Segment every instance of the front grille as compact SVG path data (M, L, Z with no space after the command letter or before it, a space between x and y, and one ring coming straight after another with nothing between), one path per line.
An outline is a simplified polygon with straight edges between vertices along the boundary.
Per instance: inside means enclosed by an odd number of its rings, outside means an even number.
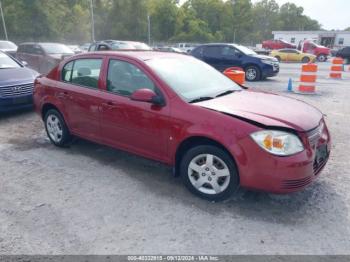
M282 188L285 189L295 189L299 188L304 187L313 181L311 176L300 179L290 180L286 180L282 181Z
M19 96L28 95L32 94L33 92L34 84L32 83L28 84L24 84L11 86L0 87L0 97L6 98Z
M319 126L312 130L307 133L309 142L312 148L315 148L317 146L318 142L321 137L321 136L323 129L323 124L320 124Z

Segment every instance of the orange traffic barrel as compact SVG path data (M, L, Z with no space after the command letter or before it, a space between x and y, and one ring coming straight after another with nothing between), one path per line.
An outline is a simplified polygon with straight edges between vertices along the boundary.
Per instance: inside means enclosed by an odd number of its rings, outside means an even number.
M232 67L228 68L223 72L225 76L226 76L232 80L233 81L240 85L243 85L245 82L245 71L244 73L243 69L236 67Z
M316 84L317 72L318 68L317 64L310 63L308 64L303 64L302 66L302 70L300 78L300 82L298 90L299 94L300 93L310 94L315 93L316 88Z
M337 57L332 60L332 65L330 69L330 72L329 77L335 79L341 79L342 77L343 66L344 60L341 58Z

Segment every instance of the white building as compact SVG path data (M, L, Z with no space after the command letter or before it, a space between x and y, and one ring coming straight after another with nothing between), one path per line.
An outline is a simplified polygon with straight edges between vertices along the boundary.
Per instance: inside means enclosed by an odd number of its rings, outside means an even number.
M279 39L287 41L298 45L300 41L308 39L308 40L312 39L315 42L324 46L335 48L340 48L346 46L350 46L350 31L273 31L274 39Z

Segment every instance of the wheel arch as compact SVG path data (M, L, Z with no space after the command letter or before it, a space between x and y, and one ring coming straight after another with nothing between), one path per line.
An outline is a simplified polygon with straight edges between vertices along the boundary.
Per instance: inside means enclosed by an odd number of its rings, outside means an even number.
M41 112L41 116L44 121L45 116L48 111L52 109L56 110L62 114L62 113L59 109L58 107L51 103L45 103L42 107Z
M179 173L180 165L182 157L187 150L196 146L201 145L209 145L216 146L226 152L229 156L233 162L233 163L236 168L237 175L239 181L239 172L238 167L236 161L233 156L228 149L219 142L211 138L209 138L204 136L200 136L196 135L198 136L190 136L183 140L177 148L175 155L175 160L174 173L175 177L180 175Z

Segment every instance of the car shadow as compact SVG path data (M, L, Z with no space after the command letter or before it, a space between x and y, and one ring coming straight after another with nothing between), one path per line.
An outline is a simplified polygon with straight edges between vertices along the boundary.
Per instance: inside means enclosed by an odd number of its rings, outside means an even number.
M166 165L150 160L119 150L100 145L81 139L77 139L68 147L64 149L65 153L71 155L83 155L101 163L101 165L111 167L123 171L122 173L132 179L138 180L148 193L158 195L156 196L169 199L174 203L178 202L202 212L204 212L219 216L228 214L233 217L241 217L249 219L260 220L270 223L289 225L303 224L312 219L316 221L331 219L344 221L344 230L349 230L345 227L347 218L339 214L330 214L331 210L325 208L337 206L337 209L348 209L345 201L339 193L322 177L328 175L329 171L325 170L319 179L302 191L286 195L277 195L247 190L243 189L239 189L236 195L223 202L212 202L201 199L191 194L183 185L179 177L174 177L172 173L172 168Z
M173 177L172 168L166 165L115 149L97 144L81 139L75 139L67 148L59 149L52 145L46 136L43 127L39 133L40 128L35 128L36 135L30 136L20 136L16 138L11 138L9 142L14 150L22 151L27 150L34 150L38 148L44 148L51 151L62 150L69 156L79 155L98 162L102 167L107 166L116 170L116 176L126 176L130 179L137 180L147 194L153 194L157 198L162 198L176 206L180 203L199 212L209 213L214 216L229 216L233 218L259 220L268 223L286 225L290 226L308 223L315 221L322 224L337 223L344 233L348 232L346 212L335 212L341 209L348 209L341 192L335 191L335 185L330 184L327 178L331 171L326 167L319 179L300 192L286 195L278 195L239 189L236 195L223 202L210 202L199 198L191 194L184 186L179 177ZM38 124L43 124L37 120ZM116 184L116 188L121 186Z
M33 114L34 111L31 109L20 109L18 110L8 111L4 112L0 112L0 124L1 122L1 121L5 121L12 118L19 117L25 117L30 115Z

